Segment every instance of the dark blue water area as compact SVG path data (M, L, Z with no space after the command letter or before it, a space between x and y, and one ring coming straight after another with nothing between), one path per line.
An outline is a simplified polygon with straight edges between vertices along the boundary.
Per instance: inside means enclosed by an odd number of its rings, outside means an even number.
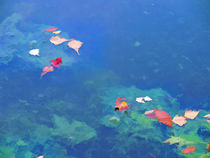
M180 103L180 110L191 109L203 109L209 112L210 98L210 19L210 4L208 0L149 0L145 1L137 0L117 0L113 1L97 0L86 1L82 0L73 1L69 0L52 1L46 0L1 0L0 5L1 10L0 23L14 12L22 15L24 24L29 24L47 25L57 27L65 32L72 38L83 41L84 45L80 49L80 57L73 51L66 49L64 51L74 57L76 61L72 66L55 68L55 72L49 73L40 79L42 70L16 56L7 64L0 64L1 73L0 86L0 131L0 146L12 146L19 140L9 141L3 136L14 138L11 133L15 133L23 140L31 145L15 147L16 158L24 157L24 152L29 151L37 156L44 154L46 158L51 158L56 155L60 158L66 158L71 156L77 158L147 158L182 158L175 149L176 145L168 145L156 140L146 139L130 132L119 132L116 128L108 127L100 122L104 114L103 106L107 106L99 96L103 96L105 89L116 86L122 86L126 87L135 86L140 89L144 90L156 88L161 88L167 92ZM92 139L73 145L64 138L53 136L44 143L36 143L29 132L36 129L29 122L43 125L51 129L55 127L52 119L56 115L64 117L70 122L74 120L84 122L96 131L97 136ZM205 127L198 129L197 134L208 140L209 130ZM166 139L170 134L167 127L160 125L158 128ZM5 129L11 130L9 136ZM0 147L0 158L3 151ZM31 29L27 26L26 30Z

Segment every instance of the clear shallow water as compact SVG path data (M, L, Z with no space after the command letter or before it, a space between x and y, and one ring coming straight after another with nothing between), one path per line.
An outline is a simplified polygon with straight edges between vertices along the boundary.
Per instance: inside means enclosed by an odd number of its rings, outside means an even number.
M62 158L84 158L89 157L96 158L101 157L134 158L138 157L147 158L171 158L188 156L180 153L176 146L162 143L171 136L182 137L191 136L190 141L209 142L209 126L201 116L209 113L209 79L210 75L209 54L210 33L209 22L209 1L203 1L109 1L67 1L28 1L18 0L14 1L0 1L2 12L0 16L1 23L0 28L0 64L1 71L0 86L0 157L4 158L19 157L31 158L43 155L47 158L57 157ZM172 116L176 114L183 115L185 110L201 110L200 117L193 122L191 121L182 128L174 125L173 129L145 117L142 113L153 108L161 108ZM62 36L82 41L84 45L80 48L80 56L64 44L55 46L47 40L43 31L53 26L57 27L63 32ZM39 79L44 65L49 65L51 60L63 56L63 65ZM117 97L125 97L130 105L129 115L113 111ZM33 39L37 41L36 47L40 49L40 57L29 56L28 52L31 48L30 44ZM134 98L146 95L152 96L153 101L145 106L136 102ZM197 148L195 154L190 156L199 157L207 152L204 145L194 143ZM113 116L120 117L120 123L113 123L108 119Z

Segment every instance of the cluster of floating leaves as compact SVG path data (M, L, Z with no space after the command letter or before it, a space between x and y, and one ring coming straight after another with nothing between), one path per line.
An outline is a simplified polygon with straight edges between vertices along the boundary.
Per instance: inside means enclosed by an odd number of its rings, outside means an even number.
M52 27L44 31L46 32L50 32L54 35L48 40L55 45L59 45L63 43L68 41L67 46L70 48L74 49L77 53L79 55L80 55L79 50L79 49L83 44L83 42L73 39L67 39L60 37L62 36L57 35L61 33L61 31L56 29L59 29L55 27ZM60 57L54 60L51 60L51 65L49 65L45 66L42 70L43 70L43 73L41 73L41 77L47 73L50 72L54 71L54 67L60 67L62 62L62 57ZM33 49L29 51L29 54L35 56L40 56L39 52L41 51L38 49Z
M174 123L180 126L182 126L186 124L187 123L187 119L191 119L191 120L195 119L198 115L200 111L201 110L196 111L192 110L186 110L184 116L175 115L173 119L171 117L168 113L162 110L154 108L153 110L146 111L144 114L149 118L153 119L157 119L160 123L164 124L170 127L172 127ZM116 100L115 105L115 111L119 110L121 112L127 112L128 108L129 110L129 105L125 100L127 99L118 97ZM196 144L195 142L186 140L182 138L178 137L170 136L172 137L164 141L164 143L168 143L173 144L179 143L181 146L185 145ZM181 152L184 153L191 153L195 151L196 147L197 146L188 146L183 150L177 145L176 145ZM152 100L153 99L148 96L144 97L140 97L136 98L136 101L139 103L145 104L144 103L152 101ZM210 143L200 142L202 144L206 144L207 146L207 150L210 151ZM208 114L202 117L209 118L210 118L210 114ZM113 119L110 119L110 121L113 121L114 118L114 120L116 119L113 115ZM210 120L207 120L208 123L210 123ZM119 123L120 121L116 122Z
M153 110L146 111L144 114L149 118L153 119L157 119L159 122L168 126L172 127L174 123L180 126L182 126L186 124L187 123L187 119L191 119L192 120L196 118L200 111L200 110L196 111L190 110L186 110L184 116L175 115L173 119L171 117L168 113L162 110L154 108ZM55 27L53 27L46 30L44 31L46 32L50 32L54 35L48 40L55 45L59 45L63 43L68 41L67 46L73 49L78 53L76 54L80 55L79 51L80 47L84 44L82 42L74 39L66 39L58 35L59 33L60 35L61 31L56 29L59 29ZM116 100L115 105L115 111L126 112L130 109L129 104L127 103L125 98L120 98L119 96ZM62 63L62 57L60 57L53 60L51 60L51 65L48 65L43 68L43 72L41 75L41 77L47 73L50 72L54 71L54 67L60 67ZM180 146L186 145L195 144L195 142L186 140L182 138L178 137L170 136L172 137L168 139L163 142L164 143L177 144L178 142ZM136 98L136 101L143 104L152 101L152 100L153 99L148 96L144 96L146 97L140 97ZM195 151L196 147L194 146L188 146L183 150L177 145L176 145L181 152L184 153L191 153ZM29 54L35 56L40 56L39 53L39 49L33 49L29 51ZM113 116L108 119L113 122L118 123L121 121L118 117ZM209 143L205 143L203 144L207 144L207 150L210 151L210 145ZM206 114L208 115L202 116L209 119L210 118L210 114ZM44 156L43 155L36 157L39 158L44 158ZM69 138L71 139L74 137L70 136ZM208 123L210 123L210 120L207 120Z
M79 49L83 44L82 42L74 39L67 39L60 37L62 36L57 35L58 34L62 33L60 32L62 31L55 31L58 29L53 27L44 31L51 32L54 34L56 34L56 35L57 36L53 36L49 39L51 43L56 44L54 45L59 45L65 42L69 41L67 45L68 45L68 47L73 49L78 53L76 54L80 55L79 50Z

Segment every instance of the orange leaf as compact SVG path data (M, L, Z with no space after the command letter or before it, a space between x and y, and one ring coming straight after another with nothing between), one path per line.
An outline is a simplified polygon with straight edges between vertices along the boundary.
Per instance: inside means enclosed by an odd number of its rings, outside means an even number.
M62 44L64 42L68 41L68 39L62 38L61 37L57 35L58 36L54 36L49 39L51 43L55 44L56 45Z
M167 112L157 109L154 108L156 119L157 117L158 121L162 123L171 127L172 127L172 122L171 117Z
M68 46L76 51L78 55L80 55L79 50L79 48L84 44L80 41L72 39L68 44Z
M177 125L182 126L187 123L187 121L185 117L183 116L176 115L173 119L172 121L176 124L179 124Z
M210 118L210 114L208 114L202 117L209 118Z
M207 149L209 153L210 151L210 144L207 144Z
M199 109L199 111L187 110L186 109L184 117L189 119L193 119L197 116L200 111Z

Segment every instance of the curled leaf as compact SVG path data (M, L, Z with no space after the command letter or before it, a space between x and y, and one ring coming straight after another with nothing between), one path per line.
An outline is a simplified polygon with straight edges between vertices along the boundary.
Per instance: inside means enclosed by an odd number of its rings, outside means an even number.
M129 107L129 106L127 102L125 101L124 101L120 102L120 103L115 105L115 111L119 110L121 112L125 111L130 108Z

